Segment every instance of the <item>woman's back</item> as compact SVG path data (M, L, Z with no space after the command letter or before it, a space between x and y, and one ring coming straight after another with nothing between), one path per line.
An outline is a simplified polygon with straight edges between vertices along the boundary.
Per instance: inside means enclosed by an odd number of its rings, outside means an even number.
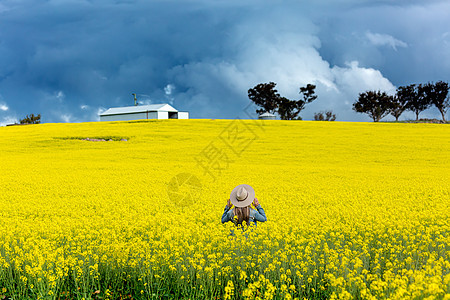
M248 219L248 225L253 222L256 226L257 221L259 222L263 222L267 221L267 218L264 210L260 204L258 203L255 210L249 206L248 206L244 208L249 210ZM239 210L240 209L236 207L232 209L227 205L225 208L224 213L222 216L222 223L228 222L229 221L233 221L236 225L244 223L246 223L247 220L243 218L239 219L238 213L235 212Z
M267 220L265 213L258 200L255 196L255 192L251 186L245 184L241 184L234 188L230 195L222 217L222 223L226 222L231 221L236 225L247 223L245 225L256 224L257 221L262 222L268 221ZM256 209L250 208L252 203ZM236 206L232 209L231 209L233 205Z

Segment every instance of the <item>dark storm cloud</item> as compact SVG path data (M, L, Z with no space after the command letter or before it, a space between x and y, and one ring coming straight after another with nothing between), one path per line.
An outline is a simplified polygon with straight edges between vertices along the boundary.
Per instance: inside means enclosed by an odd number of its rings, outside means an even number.
M109 107L133 105L132 92L138 93L141 103L171 102L177 109L190 111L192 118L232 118L245 115L241 110L248 104L247 89L261 82L275 81L280 92L289 98L299 98L298 87L310 83L317 84L318 99L302 112L303 119L311 119L314 111L332 108L341 120L369 120L366 116L358 115L351 111L351 104L360 92L370 89L381 89L393 92L398 85L431 80L449 80L450 23L447 19L450 5L443 1L429 1L424 4L420 1L341 1L318 1L313 4L297 1L287 1L282 4L277 1L250 1L243 4L237 1L7 1L0 3L0 125L30 113L42 113L44 122L72 122L98 120L98 112ZM430 110L427 115L439 116L437 112Z

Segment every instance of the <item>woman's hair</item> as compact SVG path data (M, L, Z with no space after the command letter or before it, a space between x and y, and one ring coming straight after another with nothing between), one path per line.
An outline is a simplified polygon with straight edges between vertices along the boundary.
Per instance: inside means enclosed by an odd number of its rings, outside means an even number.
M237 222L234 224L242 224L243 220L244 221L248 224L246 225L249 226L250 208L250 206L245 206L247 207L235 207L234 210L234 215L237 216Z

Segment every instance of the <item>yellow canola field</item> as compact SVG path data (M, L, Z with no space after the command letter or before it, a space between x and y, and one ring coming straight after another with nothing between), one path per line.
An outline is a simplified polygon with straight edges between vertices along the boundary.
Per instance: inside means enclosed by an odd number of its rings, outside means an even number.
M450 129L449 125L294 121L218 120L155 120L149 121L26 125L0 128L0 294L15 299L370 299L450 299ZM230 223L221 224L221 217L231 190L240 183L251 184L269 220L243 232ZM81 138L105 138L107 141L88 141Z

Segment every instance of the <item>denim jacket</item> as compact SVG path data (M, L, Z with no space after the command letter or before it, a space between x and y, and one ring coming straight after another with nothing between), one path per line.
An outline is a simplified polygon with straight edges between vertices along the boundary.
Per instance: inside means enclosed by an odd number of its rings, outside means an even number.
M250 213L249 220L252 225L252 223L256 226L257 221L262 222L268 221L267 220L267 218L263 209L259 204L256 208L257 210L250 208ZM222 216L222 223L228 222L233 220L233 210L226 206L224 212Z

